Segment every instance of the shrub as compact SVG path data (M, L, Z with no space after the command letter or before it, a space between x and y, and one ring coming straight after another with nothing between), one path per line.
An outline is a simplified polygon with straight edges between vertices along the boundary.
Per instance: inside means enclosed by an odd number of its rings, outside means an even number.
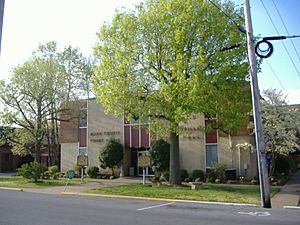
M216 180L215 178L215 183L220 184L221 182L221 180L217 178Z
M217 178L215 172L214 171L210 171L210 172L206 174L206 182L213 183L214 183Z
M89 177L93 178L97 178L99 173L99 168L94 166L90 167L88 167L86 171L86 172L89 176Z
M180 173L181 175L181 180L186 180L184 179L189 178L189 174L188 174L187 170L181 169Z
M109 168L112 170L112 177L114 174L114 168L120 164L123 159L123 146L117 141L113 139L110 139L100 152L99 160L101 164L100 166L104 169L108 167Z
M159 139L152 145L150 151L149 151L153 164L155 171L160 171L158 172L166 171L169 169L170 153L170 144L162 139Z
M32 180L35 182L37 182L43 175L47 170L47 168L43 165L34 161L28 164L23 164L22 167L17 169L18 176L19 175L23 177L23 178Z
M162 173L160 178L158 179L161 181L169 181L169 173L170 172L166 171Z
M110 176L109 179L111 180L116 178L114 176Z
M192 178L193 180L200 179L200 181L204 181L205 180L205 176L204 171L199 169L194 169L196 170L193 170L192 174Z
M190 182L190 178L186 178L185 177L184 182Z
M251 180L251 184L256 185L258 185L259 181L258 183L258 180L253 180L255 179Z
M215 163L214 165L213 163L212 170L214 171L216 178L221 179L223 179L225 174L225 165L220 163Z
M81 167L77 165L75 165L73 170L75 171L75 175L78 177L82 176L81 175Z
M275 175L279 176L278 175L283 173L289 175L294 171L296 170L296 164L292 157L288 156L280 156L276 159L275 174Z
M48 171L50 175L51 178L53 179L57 179L59 175L59 169L57 165L53 165L55 166L48 167Z

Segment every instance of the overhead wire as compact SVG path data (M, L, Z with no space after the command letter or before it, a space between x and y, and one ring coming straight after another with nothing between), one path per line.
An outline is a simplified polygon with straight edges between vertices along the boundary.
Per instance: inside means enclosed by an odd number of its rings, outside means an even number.
M277 14L278 14L281 21L288 35L290 35L290 34L284 21L279 10L278 9L278 8L275 2L273 1L275 0L272 0L274 6L277 12ZM296 48L292 39L290 39L292 45L297 56L300 62L300 57L297 49Z
M285 42L281 42L283 45L289 57L289 58L291 61L296 72L299 77L300 80L300 74L298 69L295 64L295 63L288 50L285 44L283 43ZM278 30L268 10L263 2L263 0L260 0L270 20L272 24L278 35L280 35Z
M273 69L269 62L266 60L266 62L273 74L276 78L282 89L285 90L285 89L282 83L276 73Z

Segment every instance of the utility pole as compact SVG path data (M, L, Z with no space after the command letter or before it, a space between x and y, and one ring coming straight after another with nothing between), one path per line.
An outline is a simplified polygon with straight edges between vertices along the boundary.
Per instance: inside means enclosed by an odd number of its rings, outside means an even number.
M271 208L270 193L269 181L267 168L266 153L266 149L264 137L261 117L260 98L257 76L257 67L255 53L253 32L251 19L250 6L249 0L244 0L244 10L246 29L247 38L248 56L250 66L251 88L252 94L253 114L255 127L256 149L257 151L258 167L260 186L261 206L265 208Z
M1 50L2 36L3 20L4 14L4 8L5 0L0 0L0 52L1 54Z

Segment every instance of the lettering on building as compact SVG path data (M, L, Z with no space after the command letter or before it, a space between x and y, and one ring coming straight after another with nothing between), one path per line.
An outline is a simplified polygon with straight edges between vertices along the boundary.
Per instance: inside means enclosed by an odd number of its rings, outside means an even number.
M90 135L92 138L91 137L90 142L97 143L106 143L109 139L113 138L118 142L120 142L120 138L115 138L115 136L120 136L121 134L121 132L119 131L94 131L96 132L91 132Z

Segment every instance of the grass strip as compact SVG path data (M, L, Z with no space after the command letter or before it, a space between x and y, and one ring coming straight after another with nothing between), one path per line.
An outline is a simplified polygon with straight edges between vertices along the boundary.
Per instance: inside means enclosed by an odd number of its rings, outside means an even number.
M218 185L204 184L202 189L197 190L193 190L189 187L182 186L178 187L162 186L159 187L148 184L143 185L141 184L130 184L128 185L124 185L112 187L108 187L93 189L89 191L89 193L118 195L131 196L147 197L156 198L164 198L182 200L206 201L213 202L226 202L235 203L256 204L260 204L260 194L258 186L228 185ZM271 197L275 195L279 191L279 187L271 187Z
M66 180L65 179L53 180L41 180L37 182L34 182L23 178L19 176L1 176L0 179L0 187L20 188L45 188L59 186L63 186L66 184ZM82 184L82 182L77 180L72 180L68 182L68 185L75 185Z

